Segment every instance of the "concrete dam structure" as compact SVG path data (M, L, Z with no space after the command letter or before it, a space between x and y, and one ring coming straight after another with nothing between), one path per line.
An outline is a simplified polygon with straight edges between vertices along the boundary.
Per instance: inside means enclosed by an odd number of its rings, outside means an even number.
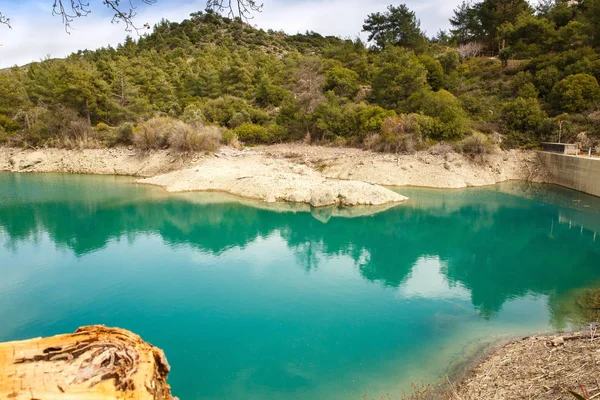
M553 183L596 196L600 197L600 158L592 158L576 156L544 151L538 151L538 157L546 169L550 178L552 179Z

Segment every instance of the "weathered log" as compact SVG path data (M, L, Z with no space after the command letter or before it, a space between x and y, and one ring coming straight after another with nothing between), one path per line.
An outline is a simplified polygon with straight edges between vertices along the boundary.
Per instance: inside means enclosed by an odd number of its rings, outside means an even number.
M167 380L170 368L163 351L142 340L139 336L126 330L101 326L89 326L80 328L74 333L45 338L39 338L22 341L0 343L0 399L23 400L103 400L112 399L135 400L173 400Z

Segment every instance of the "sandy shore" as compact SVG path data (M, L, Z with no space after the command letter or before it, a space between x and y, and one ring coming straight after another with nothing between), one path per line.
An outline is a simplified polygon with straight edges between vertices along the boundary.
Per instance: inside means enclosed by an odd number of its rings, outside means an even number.
M509 180L547 181L535 152L511 151L491 155L480 161L455 153L438 154L427 152L396 156L355 149L286 144L260 147L242 151L224 148L218 154L199 154L183 155L165 150L148 153L140 153L128 148L73 150L50 149L30 150L0 148L0 170L15 172L55 172L128 175L140 177L140 182L162 186L169 191L220 191L269 203L280 201L304 203L317 207L336 205L377 205L397 203L407 199L384 186L418 186L440 188L458 188L487 185Z

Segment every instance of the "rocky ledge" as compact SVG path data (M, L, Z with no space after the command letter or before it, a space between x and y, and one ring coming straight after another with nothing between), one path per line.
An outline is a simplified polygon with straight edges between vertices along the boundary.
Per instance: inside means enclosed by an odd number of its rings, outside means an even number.
M306 166L291 163L284 160L269 160L259 156L230 157L222 156L204 160L194 167L140 180L138 182L161 186L170 192L199 191L220 191L247 198L260 200L270 203L281 201L309 204L314 207L322 207L335 205L346 206L369 205L379 205L402 202L407 198L385 187L365 182L340 180L327 178L317 171Z

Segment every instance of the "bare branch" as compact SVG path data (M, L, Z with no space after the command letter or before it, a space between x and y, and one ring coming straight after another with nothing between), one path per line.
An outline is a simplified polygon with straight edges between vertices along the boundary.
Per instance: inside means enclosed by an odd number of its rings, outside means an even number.
M263 5L255 0L207 0L206 4L207 8L211 8L220 13L225 13L232 18L238 18L246 21L252 18L253 13L262 11ZM71 25L76 18L85 17L92 12L89 0L53 0L52 12L54 16L60 16L66 31L68 34L73 29ZM136 15L136 8L134 4L137 0L102 0L102 4L113 12L112 24L121 22L125 23L125 30L129 32L133 30L138 31L142 29L150 29L149 24L145 23L141 27L137 27L134 23L134 19ZM0 12L0 23L10 27L10 19ZM159 0L138 0L142 3L149 5L155 4Z
M0 12L0 24L2 24L7 25L10 29L11 27L10 22L10 18L9 18L5 16Z
M252 15L255 12L261 12L263 7L263 3L259 3L255 0L207 0L207 8L211 8L220 13L226 12L230 18L238 18L246 21L253 18Z

